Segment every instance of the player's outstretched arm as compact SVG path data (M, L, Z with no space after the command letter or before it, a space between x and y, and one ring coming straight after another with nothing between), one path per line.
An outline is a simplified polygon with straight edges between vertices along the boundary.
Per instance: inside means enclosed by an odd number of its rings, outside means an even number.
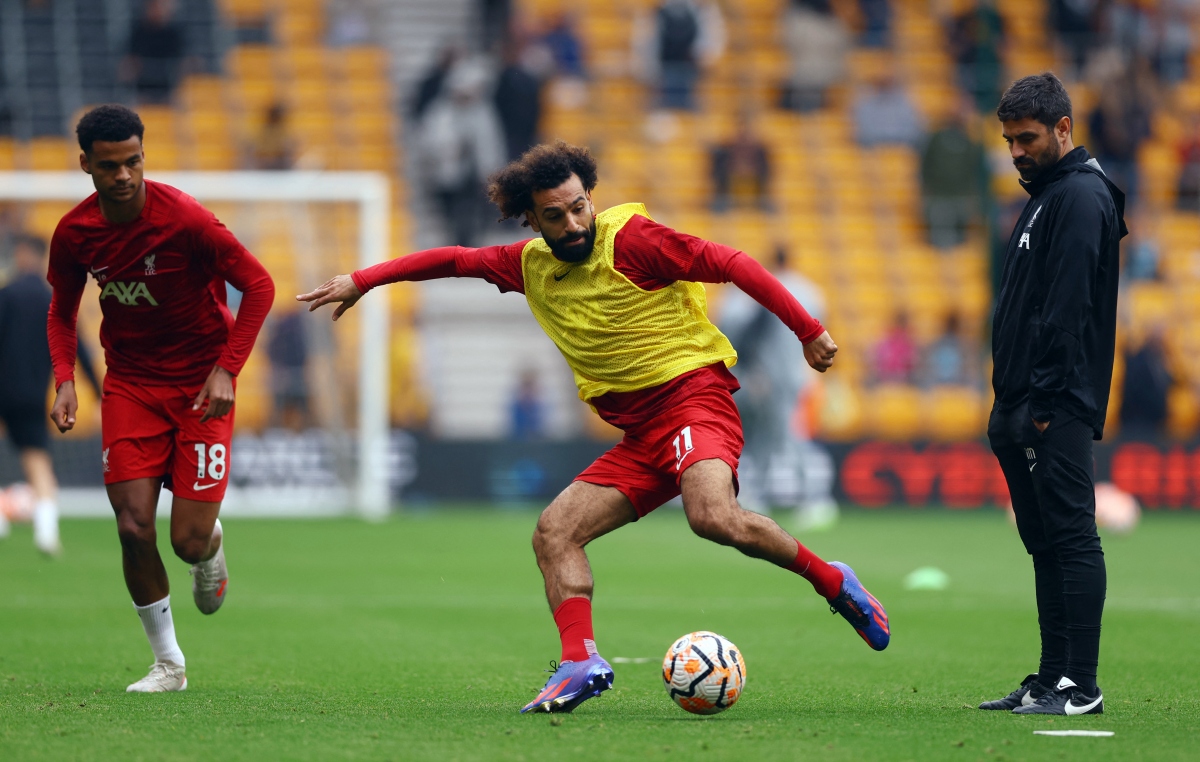
M331 316L335 322L347 310L354 306L363 294L355 284L351 275L345 274L336 276L321 286L307 293L295 296L298 301L309 303L310 312L324 305L332 303L339 303Z
M441 247L413 253L344 275L334 277L318 288L296 297L298 301L309 303L310 312L325 304L340 303L331 316L335 321L370 290L382 285L404 281L419 281L455 277L481 278L498 286L501 291L523 291L523 281L521 273L521 252L525 242L514 244L481 248Z

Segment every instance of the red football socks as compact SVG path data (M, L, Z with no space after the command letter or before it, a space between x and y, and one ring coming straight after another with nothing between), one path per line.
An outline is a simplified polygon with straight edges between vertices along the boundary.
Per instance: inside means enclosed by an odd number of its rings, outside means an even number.
M553 616L559 630L562 644L561 662L586 660L596 652L592 623L591 600L581 597L567 598L554 612Z
M843 580L842 572L826 563L797 540L798 553L794 562L787 568L810 582L818 593L828 600L836 597L840 592Z

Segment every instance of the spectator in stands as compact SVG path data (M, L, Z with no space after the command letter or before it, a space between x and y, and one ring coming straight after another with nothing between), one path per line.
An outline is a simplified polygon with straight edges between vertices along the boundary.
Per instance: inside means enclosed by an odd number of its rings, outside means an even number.
M1004 22L995 5L995 0L982 0L953 20L949 36L949 48L957 66L959 86L974 97L977 111L986 111L994 108L1001 95L1004 64L1002 59L1005 40Z
M767 211L771 208L769 196L770 156L767 147L755 134L750 117L742 113L738 119L735 133L729 141L715 146L711 152L711 171L714 188L714 196L712 206L714 211L725 211L743 201L750 205Z
M1124 268L1123 277L1130 281L1155 281L1160 279L1160 248L1156 239L1142 232L1144 228L1140 225L1130 231L1129 235L1122 241L1122 248L1124 256Z
M1178 184L1177 206L1182 211L1200 212L1200 113L1193 113L1189 118L1189 129L1179 147L1179 155L1181 172Z
M1138 146L1150 133L1149 119L1151 106L1147 99L1137 93L1136 80L1130 76L1119 76L1102 89L1099 102L1088 117L1089 148L1112 182L1125 191L1128 208L1134 208L1137 195L1137 170L1136 159Z
M172 20L172 10L168 0L148 0L141 16L132 27L125 66L125 78L134 83L139 103L158 104L168 102L173 91L179 80L185 54L186 38L183 25Z
M859 94L853 106L853 110L857 141L864 147L893 144L915 147L920 143L924 132L923 121L904 88L891 71L885 71L878 74L868 90Z
M567 15L559 13L549 24L545 32L541 35L539 43L547 48L553 57L556 74L560 76L585 78L585 70L582 46Z
M537 136L541 115L541 99L543 80L525 64L523 50L514 42L509 42L505 52L505 64L498 77L494 95L495 107L503 129L506 148L506 161L514 161L537 142Z
M541 394L538 373L531 368L521 372L518 385L510 407L511 435L514 439L523 440L539 439L545 435L544 405Z
M486 178L504 164L504 138L488 86L488 64L479 58L457 62L447 76L443 91L429 106L418 128L418 145L425 184L442 213L447 235L455 245L473 246L480 228L485 207L484 185Z
M1066 53L1064 57L1072 63L1074 78L1078 78L1085 68L1088 54L1093 46L1096 35L1097 18L1100 4L1097 0L1052 0L1049 8L1051 25Z
M850 46L850 36L842 20L833 13L829 0L793 0L785 13L782 29L783 39L789 55L790 71L781 99L783 107L803 112L819 109L828 103L827 93L830 87L842 80L846 72L846 59Z
M463 57L462 51L456 45L447 45L441 49L432 65L421 78L414 93L410 107L410 118L415 122L421 120L429 106L442 94L444 83L450 72Z
M1126 353L1122 403L1120 415L1123 435L1128 438L1157 438L1163 434L1168 412L1168 396L1173 380L1169 370L1164 341L1164 329L1158 325L1150 333L1137 351Z
M890 0L858 0L858 7L859 13L862 19L863 27L859 43L866 47L883 48L891 46L892 10Z
M633 26L635 38L635 50L643 60L637 66L649 77L657 80L660 94L660 105L667 109L694 109L694 89L701 67L717 60L724 48L724 22L719 7L713 2L699 4L693 0L664 0L655 8L653 20L636 20Z
M1189 72L1189 60L1195 47L1192 25L1195 17L1195 5L1188 0L1175 0L1177 1L1159 3L1156 9L1158 14L1155 25L1155 32L1157 47L1154 63L1156 72L1163 84L1170 86L1187 79Z
M310 398L307 377L308 343L303 310L292 310L274 319L267 345L267 354L270 365L270 375L274 406L273 421L280 426L298 432L310 426Z
M894 316L892 325L882 339L872 349L872 381L877 384L913 384L918 360L917 348L909 329L908 315L900 310Z
M259 170L287 170L292 168L295 162L295 147L287 129L287 107L280 100L269 106L264 117L263 125L259 129L252 144L249 165Z
M921 177L924 208L929 240L932 245L946 250L964 243L969 228L977 222L981 209L986 173L986 158L983 148L969 133L967 119L970 114L970 103L964 103L951 111L942 126L931 134L923 149L921 159Z
M925 349L922 372L924 385L929 386L954 385L959 386L976 386L979 380L979 367L974 344L963 334L960 315L957 311L952 310L946 315L941 335Z

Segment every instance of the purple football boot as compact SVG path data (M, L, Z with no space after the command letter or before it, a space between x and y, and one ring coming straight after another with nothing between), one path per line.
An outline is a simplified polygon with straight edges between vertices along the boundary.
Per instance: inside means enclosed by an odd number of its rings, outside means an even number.
M521 709L521 713L569 713L580 704L588 699L599 696L602 692L611 688L614 681L614 673L610 665L598 654L593 654L585 661L565 662L556 666L553 673L542 690L534 700Z

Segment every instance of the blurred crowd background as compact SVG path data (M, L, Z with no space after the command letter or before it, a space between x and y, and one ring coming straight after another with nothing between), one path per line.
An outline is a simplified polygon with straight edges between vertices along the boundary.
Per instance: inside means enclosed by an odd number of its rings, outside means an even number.
M641 200L655 218L678 229L740 248L797 282L841 346L835 372L798 381L794 425L823 441L978 441L990 406L989 314L1004 245L1024 200L993 113L1001 91L1016 77L1051 69L1065 81L1074 103L1074 134L1128 196L1119 342L1109 434L1161 442L1193 440L1200 422L1200 4L1192 0L304 0L12 0L0 6L0 170L67 170L77 166L73 121L87 105L118 100L137 107L146 125L147 177L166 170L372 170L388 174L394 191L391 256L441 244L486 245L530 236L516 224L500 224L484 193L485 177L538 141L560 139L588 145L600 160L599 207ZM500 297L486 284L438 283L392 287L391 406L394 426L435 439L610 440L616 435L575 399L569 373L515 296ZM239 428L247 432L352 425L355 331L304 318L287 297L355 265L358 235L353 208L319 204L299 219L294 209L211 204L275 274L282 295L239 385ZM0 203L0 270L9 267L15 242L47 241L68 202ZM756 325L738 310L729 286L709 288L711 313L732 332ZM99 316L95 298L84 298L83 333L93 344ZM85 415L80 436L95 436L98 423Z

